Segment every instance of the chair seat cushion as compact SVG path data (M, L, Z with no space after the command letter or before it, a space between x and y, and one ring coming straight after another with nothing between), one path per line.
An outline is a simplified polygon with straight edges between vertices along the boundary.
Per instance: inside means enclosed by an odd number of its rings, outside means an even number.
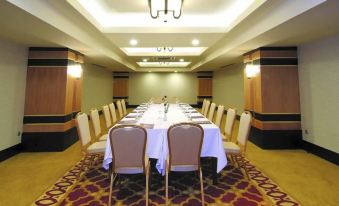
M114 172L118 174L135 174L144 173L143 167L118 167L120 168L115 168L115 171ZM146 171L149 164L149 158L147 157L145 157L145 167Z
M172 171L179 172L197 171L199 169L197 165L172 165L170 170Z
M223 142L225 152L228 153L234 154L235 152L236 154L240 153L240 147L236 144L232 142Z
M106 142L104 141L99 141L101 142L96 142L90 145L87 149L88 153L104 153L105 151L106 146Z
M99 139L99 141L106 141L108 137L108 136L109 135L106 134L102 135Z

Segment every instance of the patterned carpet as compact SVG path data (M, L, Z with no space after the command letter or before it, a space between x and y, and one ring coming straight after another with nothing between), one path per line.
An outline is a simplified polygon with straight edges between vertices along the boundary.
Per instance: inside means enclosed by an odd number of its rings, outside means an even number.
M281 188L261 172L244 157L239 156L238 161L244 164L247 170L251 180L247 180L240 169L230 164L219 174L218 180L218 184L213 185L210 174L209 159L202 161L203 168L205 199L206 204L212 206L223 205L246 206L258 206L277 205L281 206L294 205L299 205L296 201L287 194L281 190ZM38 199L31 205L85 205L92 206L107 205L109 189L109 181L107 173L101 166L102 156L88 156L76 165ZM169 183L170 187L169 194L171 205L190 206L201 205L200 198L200 185L197 173L171 173ZM115 186L113 192L113 205L123 205L140 206L145 205L145 179L144 175L131 175L129 176L121 176ZM165 180L163 176L159 175L155 169L153 169L151 183L149 201L150 205L164 205L165 201L164 186ZM93 166L89 167L90 163L95 159L97 160ZM80 170L85 172L80 174Z

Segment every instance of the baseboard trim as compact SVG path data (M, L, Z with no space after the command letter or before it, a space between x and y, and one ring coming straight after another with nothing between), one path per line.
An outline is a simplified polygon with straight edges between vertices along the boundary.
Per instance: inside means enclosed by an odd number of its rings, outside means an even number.
M302 139L301 144L301 148L307 151L308 152L313 154L321 158L333 163L337 165L339 165L339 154L330 150L326 149L322 147L306 141Z
M64 132L45 132L23 133L22 136L22 145L23 151L28 152L52 152L63 151L69 147L73 144L79 139L78 136L76 127L74 127Z
M252 126L249 138L250 141L256 145L263 149L296 149L300 148L300 144L302 136L301 130L262 130Z
M22 150L22 146L20 142L19 144L17 144L1 151L0 152L0 162L1 162L12 157L13 156L20 153Z

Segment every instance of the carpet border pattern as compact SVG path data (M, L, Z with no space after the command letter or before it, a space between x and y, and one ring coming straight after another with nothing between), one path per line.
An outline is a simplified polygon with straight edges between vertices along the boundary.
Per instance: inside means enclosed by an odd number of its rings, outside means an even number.
M92 162L99 158L100 160L100 155L87 155L81 160L73 167L51 187L47 191L31 204L31 206L52 206L59 205L65 197L72 189L76 184L80 178L89 168ZM237 160L244 169L245 167L247 171L251 180L257 187L272 203L272 205L279 206L283 206L287 205L292 206L301 206L298 202L288 194L281 189L277 184L262 172L246 158L242 156L236 156Z
M261 171L247 159L243 156L240 155L236 157L238 161L247 172L251 180L272 203L276 206L300 206L300 203L299 203L293 198L288 194L272 180L266 175Z

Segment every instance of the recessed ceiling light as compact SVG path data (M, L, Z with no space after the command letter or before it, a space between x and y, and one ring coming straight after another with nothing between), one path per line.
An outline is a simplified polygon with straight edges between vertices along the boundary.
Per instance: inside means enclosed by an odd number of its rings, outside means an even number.
M129 41L130 45L135 46L139 43L138 42L136 39L132 39Z
M145 58L141 61L146 62L149 60L146 58Z
M184 62L184 59L182 58L178 61L183 62Z
M196 46L200 44L200 41L197 39L193 39L192 41L192 45Z

